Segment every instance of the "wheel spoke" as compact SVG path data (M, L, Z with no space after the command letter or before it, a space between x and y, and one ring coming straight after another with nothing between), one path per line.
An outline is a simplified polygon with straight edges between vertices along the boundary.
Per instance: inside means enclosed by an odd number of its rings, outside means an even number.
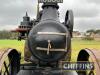
M5 50L0 50L4 52L0 52L0 75L16 75L20 68L20 56L18 52L14 49L8 49L4 51Z
M2 69L0 72L0 75L2 75Z
M7 75L9 75L8 66L7 68L6 62L4 62L5 70L6 68Z

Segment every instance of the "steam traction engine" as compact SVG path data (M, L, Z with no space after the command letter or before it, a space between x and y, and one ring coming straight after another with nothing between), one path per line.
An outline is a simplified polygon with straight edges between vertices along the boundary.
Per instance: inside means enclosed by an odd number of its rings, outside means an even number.
M100 73L100 62L99 62L97 57L100 56L99 54L96 55L99 51L87 49L83 49L81 50L77 59L79 61L85 61L89 62L89 61L90 56L92 58L95 65L95 73L92 70L87 72L88 71L65 71L62 69L62 65L61 65L63 61L66 61L70 63L71 55L71 41L73 29L73 14L72 10L68 10L66 13L65 18L65 22L61 23L59 20L59 14L58 10L59 8L58 3L52 2L45 2L44 4L43 2L42 9L44 10L39 11L38 15L36 20L30 21L30 17L29 19L27 12L25 17L23 17L23 22L21 22L21 25L15 31L19 32L18 40L25 39L26 39L25 47L24 52L24 58L27 63L21 64L20 63L20 53L15 49L10 49L2 50L0 53L0 75L92 75L94 74L99 75Z

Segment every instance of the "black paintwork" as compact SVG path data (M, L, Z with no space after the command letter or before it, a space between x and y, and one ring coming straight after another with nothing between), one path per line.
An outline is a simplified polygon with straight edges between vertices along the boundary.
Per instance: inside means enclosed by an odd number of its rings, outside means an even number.
M27 69L24 68L25 66L21 69L17 75L77 75L76 71L65 71L65 72L60 69L61 70L57 70L58 66L61 66L57 63L62 60L64 61L66 60L70 61L71 53L71 39L73 27L72 23L71 23L71 27L69 22L69 24L65 24L70 20L65 20L64 24L63 22L62 24L59 19L59 14L58 9L59 7L57 3L44 3L42 7L43 9L43 10L39 12L37 16L37 20L33 23L34 25L29 33L28 37L26 41L27 41L25 45L25 58L30 59L28 60L34 61L31 63L33 63L36 64L35 69L31 69L31 71L29 66L26 67ZM61 51L55 52L50 52L48 55L46 51L39 51L35 48L38 47L48 48L48 40L52 41L51 42L51 44L52 48L59 49L65 49L66 47L66 51L64 52L59 52ZM60 33L64 33L68 34L66 36L56 35L42 35L36 34L39 32L53 32ZM40 69L38 70L39 67L42 67L43 69L44 70ZM53 68L56 68L54 71ZM35 59L37 62L35 63ZM73 21L69 21L71 22L72 22ZM30 55L27 54L32 54Z
M28 42L27 44L29 49L33 56L40 60L40 61L49 62L56 62L65 57L70 49L70 35L68 30L67 27L62 24L59 20L59 16L58 11L56 5L57 5L56 2L54 7L54 5L46 4L43 5L43 9L41 19L38 24L34 26L30 32L29 36L28 37ZM48 40L52 40L51 41L52 48L57 49L63 49L67 48L66 51L66 52L51 52L49 53L51 54L47 55L46 51L39 51L36 49L37 47L48 48ZM36 34L39 32L53 32L60 33L64 33L68 34L66 36L56 35L40 35Z

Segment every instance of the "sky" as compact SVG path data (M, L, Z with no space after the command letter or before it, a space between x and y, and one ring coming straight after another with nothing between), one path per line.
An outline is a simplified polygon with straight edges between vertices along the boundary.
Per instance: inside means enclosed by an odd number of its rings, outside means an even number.
M60 20L63 21L64 21L65 17L66 11L71 9L72 11L73 9L74 17L74 29L75 31L79 31L83 32L89 29L100 29L100 0L63 0L64 2L59 4L60 8L59 7L60 16ZM28 13L28 15L32 18L30 19L34 19L36 17L37 9L37 0L0 0L0 30L11 30L17 28L17 26L19 26L21 21L23 20L22 18L25 14L26 10Z

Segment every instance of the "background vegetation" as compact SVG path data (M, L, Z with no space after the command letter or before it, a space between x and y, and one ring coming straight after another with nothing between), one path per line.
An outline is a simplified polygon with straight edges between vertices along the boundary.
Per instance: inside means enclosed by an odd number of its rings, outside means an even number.
M0 39L17 39L18 33L10 32L12 31L8 31L2 30L4 31L0 31Z
M75 61L80 50L86 48L91 48L100 50L100 41L97 41L92 38L94 37L91 37L92 32L93 33L95 34L99 33L100 35L100 30L96 30L90 29L92 30L88 30L87 29L86 34L89 33L89 35L85 35L87 36L82 39L74 38L72 40L72 61ZM0 50L2 50L4 48L12 48L17 49L20 53L21 51L22 57L23 59L24 56L24 45L25 41L24 40L20 41L17 41L17 39L18 33L16 33L8 31L0 31Z
M76 61L77 56L80 50L86 48L91 48L100 50L100 41L90 40L92 41L88 40L84 40L76 39L77 38L74 39L73 37L72 42L72 61ZM20 41L14 40L0 40L0 49L5 48L12 48L16 49L21 52L22 56L23 59L24 56L24 45L25 41L24 40Z

